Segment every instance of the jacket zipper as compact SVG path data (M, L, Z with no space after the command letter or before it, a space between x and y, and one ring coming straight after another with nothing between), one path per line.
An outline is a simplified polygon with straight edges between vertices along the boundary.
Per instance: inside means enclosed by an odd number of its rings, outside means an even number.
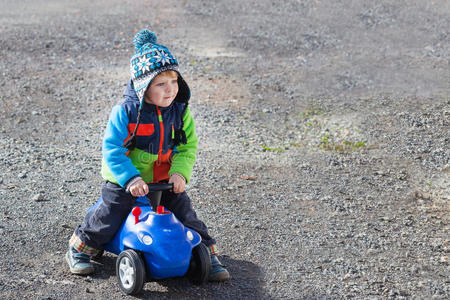
M159 165L161 162L162 150L163 146L164 136L164 131L163 120L161 112L158 106L156 106L158 117L159 122L160 126L160 141L158 154L158 158L157 160Z

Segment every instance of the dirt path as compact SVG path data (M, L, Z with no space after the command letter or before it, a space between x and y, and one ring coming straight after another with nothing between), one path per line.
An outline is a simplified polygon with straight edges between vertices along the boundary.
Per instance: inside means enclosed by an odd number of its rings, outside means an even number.
M147 283L141 299L252 299L425 298L444 299L449 298L449 218L450 173L449 31L449 1L282 1L162 1L76 1L0 1L0 110L3 116L0 126L0 247L4 253L0 259L0 298L63 299L127 299L118 289L114 272L115 257L107 254L96 266L96 274L87 278L70 275L63 260L67 240L87 209L98 197L101 179L99 174L101 138L110 109L120 98L126 83L134 33L149 25L178 57L193 92L192 107L200 139L198 160L188 191L199 213L219 241L222 258L232 274L231 282L195 287L184 278Z

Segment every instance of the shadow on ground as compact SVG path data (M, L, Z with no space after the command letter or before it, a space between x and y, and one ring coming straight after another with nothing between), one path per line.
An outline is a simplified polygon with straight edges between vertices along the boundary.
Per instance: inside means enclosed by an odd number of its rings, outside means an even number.
M146 283L143 290L136 298L143 299L163 298L176 299L180 298L185 299L197 299L201 298L220 299L240 298L263 299L270 299L270 297L264 293L263 284L263 273L260 267L251 262L233 259L226 256L221 256L220 260L228 269L232 277L229 281L222 283L208 283L202 286L198 286L194 285L185 277L160 280ZM112 280L117 281L115 270L116 257L111 255L106 255L97 261L96 266L96 272L93 278L99 280Z

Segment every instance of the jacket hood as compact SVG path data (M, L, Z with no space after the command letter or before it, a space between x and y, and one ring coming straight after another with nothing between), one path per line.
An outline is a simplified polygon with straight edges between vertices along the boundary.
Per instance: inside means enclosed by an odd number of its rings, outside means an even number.
M139 102L139 100L135 91L133 87L132 80L128 80L130 81L128 82L123 95L124 97L134 101Z

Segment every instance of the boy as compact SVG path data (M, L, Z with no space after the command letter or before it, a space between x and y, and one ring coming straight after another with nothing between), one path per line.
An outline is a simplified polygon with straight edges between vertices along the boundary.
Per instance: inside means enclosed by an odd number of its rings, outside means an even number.
M178 71L178 63L167 47L157 44L157 37L148 30L142 30L133 38L136 50L131 60L131 71L132 77L126 89L123 100L113 107L104 135L103 144L102 176L105 181L102 186L102 203L87 213L82 224L77 227L69 243L69 250L66 254L66 259L72 273L85 275L95 271L89 259L101 250L106 243L110 241L129 213L137 197L144 196L149 192L146 182L167 182L175 184L172 192L163 192L161 204L171 211L186 226L198 232L202 236L202 241L210 250L212 264L209 281L223 281L229 279L229 274L217 258L215 250L215 240L209 235L207 227L197 216L185 191L185 185L189 180L196 157L197 143L194 122L188 106L190 95L190 89Z

